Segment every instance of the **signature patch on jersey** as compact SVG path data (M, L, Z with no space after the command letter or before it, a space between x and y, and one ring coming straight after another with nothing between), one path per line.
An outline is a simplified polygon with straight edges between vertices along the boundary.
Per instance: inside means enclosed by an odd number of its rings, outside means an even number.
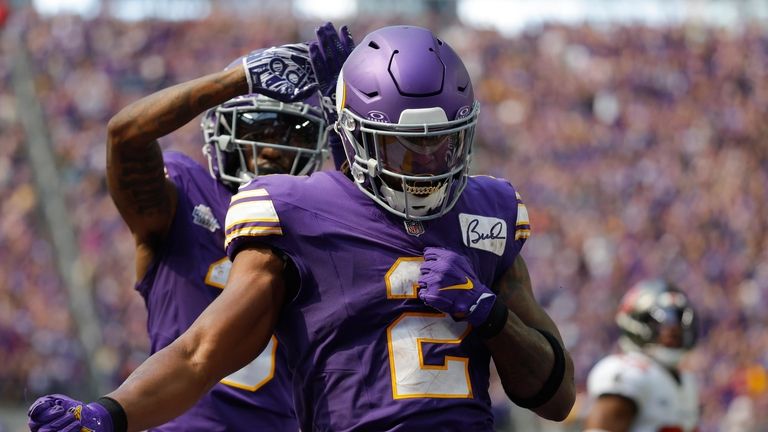
M207 229L211 232L214 232L218 229L220 229L220 225L213 214L211 208L203 204L198 204L193 210L192 214L194 223Z
M462 234L463 241L466 246L483 250L502 256L505 250L508 231L506 222L502 219L491 217L460 213L459 218Z

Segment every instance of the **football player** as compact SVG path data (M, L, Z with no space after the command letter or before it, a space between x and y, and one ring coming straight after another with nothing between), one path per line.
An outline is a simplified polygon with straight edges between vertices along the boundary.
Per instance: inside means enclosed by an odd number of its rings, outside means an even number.
M109 424L101 430L142 430L182 413L223 376L243 366L265 349L275 331L293 372L294 400L301 429L308 431L494 430L488 387L492 357L510 400L548 419L563 420L574 403L573 366L554 323L534 299L527 268L519 253L530 232L527 210L513 186L505 180L467 175L479 108L466 67L448 44L423 27L386 27L369 34L350 55L342 69L336 90L339 119L336 125L347 154L347 171L317 172L308 177L275 175L257 178L233 195L225 224L227 251L233 262L226 288L185 334L142 364L117 390L89 405L57 394L41 398L29 409L31 422L43 422L63 411L77 411L85 426Z
M162 349L183 333L224 288L231 265L224 250L224 219L231 197L239 186L260 175L280 173L307 176L320 165L325 147L326 125L313 78L307 76L309 61L307 44L297 44L256 51L238 59L223 71L181 84L148 96L126 107L109 122L107 179L110 193L136 241L136 288L144 299L148 312L148 328L152 353ZM154 429L160 431L209 431L298 430L290 388L291 377L284 358L284 350L273 335L262 353L248 365L224 378L184 414ZM157 139L181 127L206 110L202 122L204 142L203 150L210 164L207 170L187 156L176 152L161 152ZM327 45L327 38L340 39L330 23L318 30L318 38ZM285 99L302 98L299 102L285 103L265 96L262 92ZM351 44L347 31L342 29L345 44Z
M698 393L695 379L691 374L680 371L678 365L681 359L696 343L697 333L695 312L687 296L675 286L664 280L644 280L629 290L624 297L615 319L622 333L619 344L624 353L607 356L595 365L588 377L588 393L594 400L585 425L588 431L633 432L679 432L694 431L699 419Z

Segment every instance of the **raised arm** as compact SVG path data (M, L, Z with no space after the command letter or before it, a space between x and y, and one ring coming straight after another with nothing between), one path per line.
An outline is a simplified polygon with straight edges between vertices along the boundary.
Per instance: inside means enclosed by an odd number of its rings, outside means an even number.
M283 279L284 261L269 249L254 249L242 250L235 258L226 287L218 298L210 305L187 331L169 346L153 355L133 372L119 388L107 396L119 402L126 414L128 430L142 430L161 424L178 416L191 406L216 383L222 378L246 365L262 351L269 341L285 298L285 289Z
M554 336L562 349L564 364L564 376L552 396L542 404L531 409L542 417L553 420L563 420L569 413L575 401L574 370L572 361L564 346L557 326L534 298L531 282L527 267L522 257L518 255L510 268L497 284L498 299L510 310L505 325L499 334L486 340L486 344L490 350L506 393L514 401L529 400L540 392L552 373L555 362L555 352L547 338L535 329L543 330Z
M110 193L121 215L134 235L139 253L137 264L137 274L141 277L150 261L153 250L167 233L174 216L176 205L176 192L173 183L165 177L163 158L157 139L176 130L206 110L248 91L248 85L243 68L232 68L167 88L143 98L125 107L109 121L107 143L107 182Z

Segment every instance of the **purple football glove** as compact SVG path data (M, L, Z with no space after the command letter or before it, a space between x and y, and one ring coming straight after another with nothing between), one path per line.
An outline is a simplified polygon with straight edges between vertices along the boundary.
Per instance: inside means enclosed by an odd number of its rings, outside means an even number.
M319 90L323 98L323 110L327 124L332 125L337 119L336 106L336 87L338 76L345 61L354 48L354 42L347 27L343 26L338 33L332 23L328 22L316 30L317 41L309 43L309 51L311 62L317 81Z
M243 57L242 61L249 87L249 94L257 93L287 103L305 100L318 89L317 79L310 63L309 46L305 43L283 45L262 50L256 50Z
M106 409L98 403L85 404L64 395L54 394L38 398L28 411L28 424L32 432L51 432L55 431L70 432L92 431L97 432L113 432L112 420Z
M425 304L449 315L456 321L466 320L476 328L486 322L497 296L487 287L479 281L467 257L443 248L427 247L424 251L424 262L421 267L420 288L418 294L420 298Z

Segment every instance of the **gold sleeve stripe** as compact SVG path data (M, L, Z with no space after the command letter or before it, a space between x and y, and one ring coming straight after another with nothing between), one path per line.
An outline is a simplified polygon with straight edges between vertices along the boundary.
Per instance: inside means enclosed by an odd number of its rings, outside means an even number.
M515 233L515 240L523 239L527 239L531 236L531 231L528 229L522 229L520 230L516 230Z
M248 220L241 220L236 223L225 228L225 233L237 226L245 224L251 225L254 224L263 224L267 223L271 224L278 223L278 225L270 225L270 227L277 228L281 228L279 224L279 220L275 219L252 219ZM259 225L263 227L265 225Z
M283 233L281 227L271 227L255 226L251 226L232 231L226 238L225 243L225 247L228 247L231 242L236 238L241 237L253 237L273 235L282 235Z

